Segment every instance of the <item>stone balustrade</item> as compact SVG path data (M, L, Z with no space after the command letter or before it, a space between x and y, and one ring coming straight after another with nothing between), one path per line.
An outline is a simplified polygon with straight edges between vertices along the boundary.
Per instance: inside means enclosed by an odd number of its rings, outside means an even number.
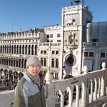
M93 72L88 72L88 70L86 66L82 68L84 68L84 73L76 77L71 77L71 78L54 81L50 73L50 71L47 72L45 79L46 80L45 91L46 101L47 107L106 107L107 105L107 74L106 63L102 63L102 68L101 70L91 71ZM13 101L13 97L14 91L13 92L9 91L11 92L0 92L0 105L1 103L0 107L9 107L10 103ZM3 102L4 101L6 102Z
M52 78L50 72L47 73L46 78L46 84L47 82L45 89L46 87L46 95L47 107L101 107L106 101L107 103L106 93L107 93L106 89L107 73L106 64L104 63L102 63L102 69L100 70L95 71L91 72L88 73L88 70L86 66L84 68L84 74L82 74L74 78L74 77L68 79L55 81L52 81Z

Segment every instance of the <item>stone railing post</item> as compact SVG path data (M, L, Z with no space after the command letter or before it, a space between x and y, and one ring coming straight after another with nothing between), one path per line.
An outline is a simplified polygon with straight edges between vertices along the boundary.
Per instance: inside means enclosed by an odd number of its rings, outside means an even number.
M84 74L88 74L88 70L87 66L84 66L83 69Z
M86 97L87 99L86 92L86 88L84 84L82 84L82 100L81 105L82 107L86 107Z
M46 72L45 80L47 84L50 84L52 82L53 78L53 77L50 72L49 69L47 73Z
M101 78L101 96L107 95L106 94L106 88L107 80L106 79L107 77L106 64L105 62L102 62L102 70L105 70L104 75L105 76Z
M85 66L83 68L83 72L85 76L86 74L86 83L82 85L82 93L83 91L82 96L82 107L86 107L88 105L89 101L89 77L88 68L89 67Z
M55 107L55 93L53 92L55 92L54 88L54 84L56 83L52 82L53 78L49 70L46 74L45 78L46 84L45 85L45 89L46 103L46 107Z
M61 99L60 103L60 107L64 107L64 96L62 91L60 89L59 92L60 96L61 94L60 101Z
M102 70L105 70L106 68L106 63L104 62L102 62Z

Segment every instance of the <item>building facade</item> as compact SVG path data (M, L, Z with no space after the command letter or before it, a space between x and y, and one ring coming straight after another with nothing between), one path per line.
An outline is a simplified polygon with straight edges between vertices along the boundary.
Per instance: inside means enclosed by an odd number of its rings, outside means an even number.
M92 22L92 14L88 9L88 7L87 7L82 4L77 4L79 5L74 5L62 8L62 22L61 26L57 25L51 26L46 27L42 29L38 28L32 29L26 31L20 32L16 32L0 33L0 66L1 80L5 75L5 79L8 81L18 81L23 74L24 71L26 67L26 59L31 55L38 55L41 61L42 67L41 72L44 76L48 70L49 71L50 71L53 76L54 79L63 79L65 75L69 75L69 74L74 76L76 75L80 75L83 71L83 66L86 65L88 66L88 70L91 71L98 69L99 69L99 65L104 61L107 62L107 42L105 38L106 38L107 30L107 22L95 22L97 23Z

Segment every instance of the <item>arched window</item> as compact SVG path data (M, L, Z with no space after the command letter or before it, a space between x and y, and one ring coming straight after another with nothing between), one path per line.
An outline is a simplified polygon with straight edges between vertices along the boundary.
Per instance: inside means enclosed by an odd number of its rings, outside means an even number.
M51 66L54 67L54 59L52 59Z
M59 62L57 58L56 60L56 68L60 67L59 66Z

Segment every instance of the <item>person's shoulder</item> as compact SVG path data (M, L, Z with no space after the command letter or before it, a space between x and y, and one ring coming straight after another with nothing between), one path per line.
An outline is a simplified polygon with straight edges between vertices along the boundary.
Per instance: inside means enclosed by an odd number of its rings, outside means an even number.
M23 85L26 81L26 80L23 76L19 81L17 85L18 86L23 86Z

